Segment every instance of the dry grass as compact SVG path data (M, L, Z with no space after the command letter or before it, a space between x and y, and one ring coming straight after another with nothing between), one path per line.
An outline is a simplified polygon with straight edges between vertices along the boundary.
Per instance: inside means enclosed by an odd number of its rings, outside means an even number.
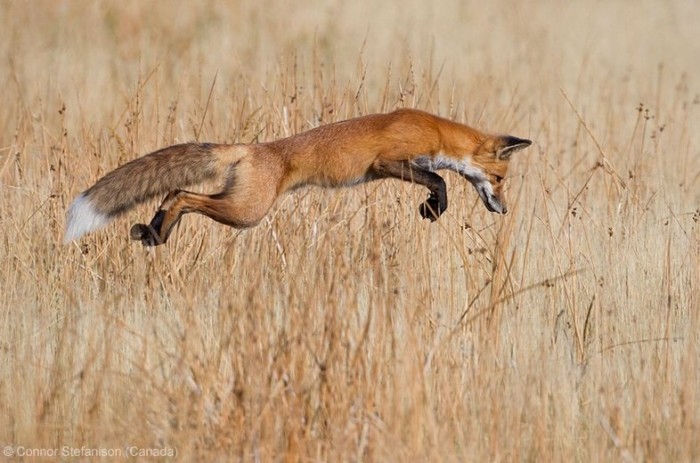
M700 43L696 38L700 12L692 2L456 2L308 2L296 9L281 1L199 2L45 2L0 4L0 74L4 87L0 116L0 351L0 445L20 448L176 449L178 461L700 461L700 209ZM402 106L419 107L483 128L531 138L537 142L514 161L508 190L510 214L501 218L486 212L469 184L447 176L450 210L434 225L418 219L417 207L427 192L391 180L342 191L303 190L282 200L260 227L241 232L187 216L168 245L151 252L127 241L129 224L151 216L153 203L68 247L60 245L66 204L102 174L135 156L180 140L243 142L273 139L327 122Z

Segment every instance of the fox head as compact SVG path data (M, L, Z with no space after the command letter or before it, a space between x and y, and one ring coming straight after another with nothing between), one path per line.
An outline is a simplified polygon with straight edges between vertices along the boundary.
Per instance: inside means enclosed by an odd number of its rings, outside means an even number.
M486 207L489 211L504 214L507 210L504 199L503 186L509 163L513 153L531 145L532 141L511 136L493 136L487 138L475 149L469 160L469 165L459 171L463 176L472 183Z

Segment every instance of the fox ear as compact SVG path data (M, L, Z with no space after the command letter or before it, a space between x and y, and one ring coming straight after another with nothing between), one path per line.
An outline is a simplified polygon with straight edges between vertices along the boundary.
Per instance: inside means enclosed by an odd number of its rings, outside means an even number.
M497 150L496 155L498 159L503 160L508 160L514 152L527 147L531 145L533 141L526 139L521 139L516 137L510 136L503 136L500 140L501 147Z

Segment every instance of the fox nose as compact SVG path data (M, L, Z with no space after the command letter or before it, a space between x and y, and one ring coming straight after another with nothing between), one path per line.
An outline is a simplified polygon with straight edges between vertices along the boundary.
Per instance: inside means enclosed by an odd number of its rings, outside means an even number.
M506 214L508 211L506 207L504 205L502 208L502 214Z

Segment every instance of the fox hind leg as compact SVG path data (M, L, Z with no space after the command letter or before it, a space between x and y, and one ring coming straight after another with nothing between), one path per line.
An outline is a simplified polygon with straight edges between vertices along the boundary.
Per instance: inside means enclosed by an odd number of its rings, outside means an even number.
M162 209L159 209L149 224L138 223L133 225L130 231L130 236L132 240L140 241L145 246L154 246L164 244L168 236L161 235L162 225L166 215L166 211Z
M141 241L144 246L153 246L164 244L168 239L174 227L185 214L192 213L198 213L206 216L220 223L236 228L249 228L258 224L267 213L278 195L275 186L276 178L270 174L269 178L259 179L261 182L253 182L237 181L235 185L228 185L222 192L212 195L202 194L181 190L174 190L166 196L158 210L149 224L136 224L132 227L130 235L133 240Z
M181 218L182 214L174 214L172 207L178 198L184 193L189 193L182 190L174 190L167 194L149 224L138 223L133 225L130 231L130 236L132 240L141 241L144 246L154 246L164 244L167 240L172 229ZM164 229L163 224L166 225L165 229L166 233L163 233Z

